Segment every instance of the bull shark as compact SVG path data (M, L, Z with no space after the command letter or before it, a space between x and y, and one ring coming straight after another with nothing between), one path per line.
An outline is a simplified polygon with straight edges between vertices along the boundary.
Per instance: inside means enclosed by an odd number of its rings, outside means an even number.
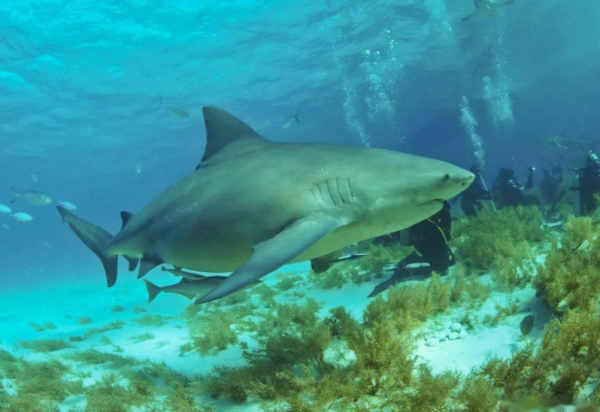
M473 173L441 161L383 149L322 144L284 143L269 141L233 115L217 107L203 107L206 130L206 148L200 163L195 170L166 190L136 214L122 212L123 225L119 233L114 236L59 206L58 211L76 234L102 261L109 287L115 284L117 277L117 259L120 254L129 261L131 271L140 263L138 279L157 266L167 264L189 270L212 273L233 272L229 277L194 303L205 303L221 298L255 282L262 277L289 263L311 260L334 254L348 245L406 228L431 216L442 208L442 202L459 194L473 182Z
M476 9L473 13L463 18L462 17L462 21L466 21L478 16L483 15L492 15L501 7L515 3L514 0L496 2L492 0L474 0L474 4Z

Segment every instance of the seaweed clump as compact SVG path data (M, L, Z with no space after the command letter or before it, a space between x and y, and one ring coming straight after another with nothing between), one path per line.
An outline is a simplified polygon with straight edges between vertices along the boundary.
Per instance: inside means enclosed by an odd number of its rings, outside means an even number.
M490 270L498 258L511 260L516 256L523 255L523 248L529 248L534 244L542 242L546 237L546 232L542 227L543 217L540 211L534 207L520 207L514 208L504 208L498 211L485 207L476 218L458 220L453 228L453 245L460 256L461 261L471 270L484 271Z
M2 377L13 381L13 387L17 390L15 394L11 396L6 393L0 395L1 410L8 412L43 412L58 411L58 404L63 401L69 396L83 393L81 381L70 378L71 372L69 367L59 361L30 362L15 357L8 352L0 350L0 371Z
M564 313L569 310L578 308L589 309L597 305L600 292L600 241L595 234L591 217L578 217L572 219L566 224L567 234L560 242L554 242L544 264L539 266L536 284L538 292L549 306L558 313Z
M25 349L32 350L32 351L45 353L54 352L65 349L71 348L72 346L70 343L63 340L55 339L49 339L47 340L23 341L19 341L19 345Z
M491 359L476 372L474 376L485 377L505 398L528 397L541 399L556 397L573 398L597 375L597 366L600 361L600 316L596 310L583 310L578 309L570 311L563 319L554 319L547 325L540 349L536 350L533 344L530 344L507 360Z
M437 376L424 366L418 366L412 352L414 345L414 328L429 317L447 310L452 304L470 299L466 288L458 290L455 282L435 276L429 281L414 286L393 287L388 293L387 298L379 297L370 303L361 322L355 319L342 307L335 308L325 317L319 316L322 306L310 298L301 304L277 304L268 311L256 314L257 319L253 331L257 346L255 350L244 350L243 355L247 365L239 367L217 367L202 380L204 388L214 397L228 399L238 403L257 398L276 402L272 410L361 410L373 410L387 407L402 410L442 410L453 402L458 402L460 392L465 399L478 396L487 388L480 385L464 391L457 376L449 373ZM372 402L376 394L377 402Z

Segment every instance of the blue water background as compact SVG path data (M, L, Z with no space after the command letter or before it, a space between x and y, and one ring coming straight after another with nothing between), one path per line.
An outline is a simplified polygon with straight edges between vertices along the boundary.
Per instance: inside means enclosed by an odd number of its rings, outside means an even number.
M600 3L596 0L518 0L493 19L459 20L473 10L472 0L380 1L292 1L288 0L236 1L52 1L2 0L0 10L0 203L9 204L12 185L20 190L38 190L59 201L76 203L79 215L114 233L120 228L120 210L137 211L169 185L193 170L200 159L205 145L201 106L215 104L235 113L267 138L278 141L327 142L390 148L438 158L468 167L476 161L471 141L460 120L461 98L467 96L484 146L488 183L500 165L516 166L523 177L526 166L552 154L530 143L536 138L565 130L574 137L600 138ZM100 263L61 221L54 207L38 207L16 202L14 209L32 214L34 222L18 223L1 214L0 221L11 229L0 228L0 287L37 285L43 282L92 281L105 286ZM485 90L485 75L492 82L507 105L498 104ZM286 118L301 109L301 123L287 129L281 127ZM172 105L190 112L190 119L175 117L164 105ZM493 122L499 111L507 111L512 119ZM352 124L362 127L362 135L352 128ZM143 173L135 173L139 161ZM390 170L390 177L402 172Z

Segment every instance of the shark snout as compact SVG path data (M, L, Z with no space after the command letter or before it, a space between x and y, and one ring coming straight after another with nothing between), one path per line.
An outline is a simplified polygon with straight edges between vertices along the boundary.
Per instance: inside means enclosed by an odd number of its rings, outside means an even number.
M453 198L468 188L474 180L475 176L472 172L463 169L457 168L454 170L445 172L441 180L440 190L437 194L435 200L444 201Z

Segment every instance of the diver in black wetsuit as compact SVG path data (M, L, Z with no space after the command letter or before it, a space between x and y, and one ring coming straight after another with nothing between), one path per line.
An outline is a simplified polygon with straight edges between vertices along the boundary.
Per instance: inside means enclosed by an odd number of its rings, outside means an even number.
M478 212L482 207L482 200L492 200L491 194L486 186L482 176L481 169L475 165L469 170L476 176L473 182L461 195L461 207L465 215L470 218L477 216Z
M451 238L451 215L449 202L445 201L442 210L429 218L409 228L411 242L416 250L405 258L399 263L390 279L376 286L368 297L374 297L408 276L430 276L434 271L442 275L446 275L449 267L455 265L455 257L448 244Z
M577 188L579 191L580 215L588 215L597 209L597 204L594 195L596 194L600 194L600 161L597 155L590 151L588 158L586 167L577 170L579 180L579 184Z
M523 186L516 176L514 169L506 168L501 168L493 186L494 197L497 201L499 207L503 207L507 206L516 207L524 203Z

